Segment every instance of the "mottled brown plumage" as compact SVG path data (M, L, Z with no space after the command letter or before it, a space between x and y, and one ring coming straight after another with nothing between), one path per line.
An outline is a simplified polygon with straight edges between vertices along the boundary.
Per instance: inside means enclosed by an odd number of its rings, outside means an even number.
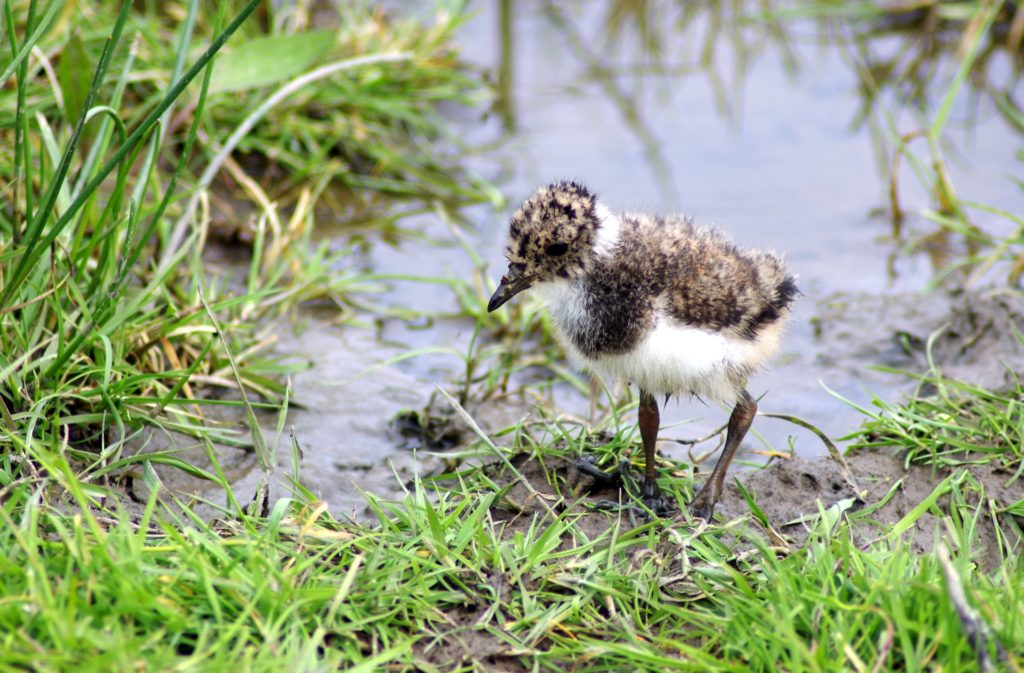
M592 372L636 383L640 389L640 424L647 462L643 496L656 509L664 509L655 481L654 450L659 413L653 395L689 393L735 404L724 453L705 487L690 506L695 513L710 519L727 468L756 411L756 404L745 390L746 378L775 352L784 321L798 288L779 257L772 252L739 250L724 234L677 215L658 217L642 214L613 215L585 187L573 182L559 182L539 190L512 215L506 253L510 265L487 309L494 310L520 291L532 286L546 295L559 338L572 358Z

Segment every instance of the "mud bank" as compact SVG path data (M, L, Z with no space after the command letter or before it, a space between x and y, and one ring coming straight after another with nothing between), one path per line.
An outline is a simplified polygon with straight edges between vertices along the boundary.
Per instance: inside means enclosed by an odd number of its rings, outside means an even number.
M1015 372L1024 372L1024 348L1018 335L1024 323L1024 294L1015 290L1001 288L990 290L879 295L861 294L836 294L819 301L817 315L813 320L816 343L821 346L817 361L824 367L860 371L867 365L882 366L917 373L936 367L946 376L988 389L999 390L1012 383Z
M915 552L928 553L944 532L941 515L950 499L942 484L958 471L906 464L895 451L869 450L852 453L842 464L830 458L778 460L760 471L741 473L728 483L716 512L726 522L751 513L736 483L738 480L752 496L772 529L771 534L796 549L807 539L810 522L823 510L831 509L852 513L870 506L872 512L852 528L858 545L866 545L889 536L900 521L908 526L901 537ZM496 476L495 481L509 490L494 508L494 519L505 522L508 535L532 525L535 514L570 511L576 517L577 528L592 539L617 522L630 528L647 522L645 518L630 512L614 512L596 508L603 502L629 499L617 489L591 490L587 478L580 479L570 460L558 458L539 461L522 454L511 460L519 475L499 463L484 468ZM1012 479L1013 475L989 465L960 467L962 483L977 482L983 489L985 503L978 500L981 490L965 487L963 491L968 502L996 512L1024 499L1024 480ZM972 559L987 570L1000 563L1000 540L991 526L980 520ZM693 528L699 524L682 511L671 519L682 528ZM935 506L904 521L913 509L933 497ZM1019 540L1004 540L1012 549ZM698 475L695 480L699 485L704 475Z

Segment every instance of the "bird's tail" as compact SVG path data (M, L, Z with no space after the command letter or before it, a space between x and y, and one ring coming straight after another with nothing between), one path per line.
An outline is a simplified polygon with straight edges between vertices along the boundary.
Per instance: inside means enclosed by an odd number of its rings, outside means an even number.
M799 292L796 282L796 278L787 272L782 256L770 251L758 251L754 253L756 265L762 286L763 295L767 298L770 305L777 310L787 309Z

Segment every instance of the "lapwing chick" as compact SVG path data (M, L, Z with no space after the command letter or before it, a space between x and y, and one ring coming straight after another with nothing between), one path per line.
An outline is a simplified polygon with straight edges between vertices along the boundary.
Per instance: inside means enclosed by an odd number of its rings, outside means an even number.
M656 479L655 452L660 420L658 397L688 394L732 406L724 449L714 469L689 506L690 514L710 521L723 489L724 476L757 411L757 401L746 391L747 378L775 353L798 286L774 252L738 249L725 234L680 215L614 214L583 185L566 181L541 188L514 213L510 221L506 252L509 268L488 303L492 312L529 287L545 297L559 340L572 361L603 378L633 383L639 388L638 422L645 455L642 500L658 516L668 515L673 509L662 497Z

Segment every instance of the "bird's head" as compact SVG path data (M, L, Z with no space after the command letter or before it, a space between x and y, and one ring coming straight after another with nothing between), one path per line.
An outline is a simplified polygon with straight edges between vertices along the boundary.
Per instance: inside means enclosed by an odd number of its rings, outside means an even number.
M594 243L601 223L596 196L583 186L571 181L562 181L541 188L522 205L511 217L505 255L509 263L508 270L488 303L488 312L493 311L517 294L535 284L563 279L569 280L580 277L588 272L595 260Z

